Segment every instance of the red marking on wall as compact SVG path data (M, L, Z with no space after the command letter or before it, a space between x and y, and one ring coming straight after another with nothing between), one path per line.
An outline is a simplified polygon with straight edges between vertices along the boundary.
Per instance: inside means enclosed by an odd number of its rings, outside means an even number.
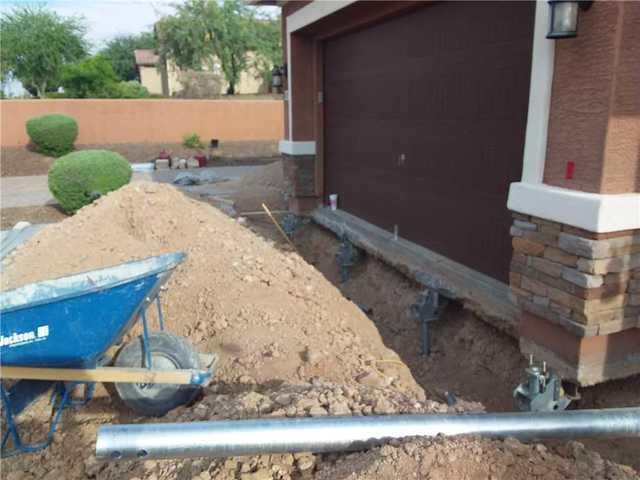
M566 165L565 179L573 179L574 175L575 168L575 164L573 161L569 161Z

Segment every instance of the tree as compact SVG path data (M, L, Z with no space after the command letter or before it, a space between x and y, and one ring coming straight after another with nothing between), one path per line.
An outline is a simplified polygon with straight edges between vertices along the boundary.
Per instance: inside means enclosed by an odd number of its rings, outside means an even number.
M61 76L61 83L64 88L66 96L73 98L105 98L117 96L113 94L117 87L118 78L108 60L101 55L97 55L79 61L73 64L68 65L63 68Z
M138 71L136 65L134 53L135 49L156 49L155 36L150 32L144 32L137 35L126 35L116 37L109 41L104 49L100 52L111 64L114 71L119 78L124 81L139 80Z
M281 41L281 27L279 18L259 18L254 24L254 32L252 36L252 50L256 52L253 62L253 66L257 71L261 72L264 78L270 82L271 80L271 73L274 66L281 64L283 55Z
M260 56L271 55L271 50L277 50L279 31L268 26L264 19L257 19L253 10L240 0L225 0L221 3L215 0L188 0L183 4L176 6L176 13L160 20L156 25L159 50L162 56L173 60L180 69L188 69L201 70L203 65L211 61L214 56L219 60L225 77L229 85L227 93L234 94L240 75L248 66L248 54L251 50ZM270 62L268 58L263 64Z
M63 65L77 60L86 56L88 47L85 38L86 28L81 17L63 17L42 7L23 6L15 8L11 11L3 14L0 20L0 27L2 46L0 57L0 70L2 79L15 78L19 80L25 85L29 85L35 88L38 97L44 98L48 89L55 88Z

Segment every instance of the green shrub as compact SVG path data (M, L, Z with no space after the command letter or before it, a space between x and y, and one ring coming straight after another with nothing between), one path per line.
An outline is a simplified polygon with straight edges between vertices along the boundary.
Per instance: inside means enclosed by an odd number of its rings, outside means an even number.
M62 70L60 82L65 92L69 98L109 98L112 96L111 92L119 80L108 60L103 55L97 55L85 58L74 63L65 65Z
M187 147L188 148L203 148L203 145L201 140L198 134L196 133L191 133L183 136L183 146Z
M78 126L76 121L71 117L60 114L48 114L41 116L32 118L27 121L26 128L28 134L31 140L36 146L40 152L51 156L58 157L67 153L73 150L75 141L78 135Z
M137 98L146 98L150 96L148 89L139 82L134 80L132 81L123 81L116 84L115 93L113 96L116 98L134 99Z
M56 160L49 171L48 178L49 189L65 211L71 214L101 196L117 189L129 182L132 175L132 170L128 161L118 153L104 150L84 150L71 153Z

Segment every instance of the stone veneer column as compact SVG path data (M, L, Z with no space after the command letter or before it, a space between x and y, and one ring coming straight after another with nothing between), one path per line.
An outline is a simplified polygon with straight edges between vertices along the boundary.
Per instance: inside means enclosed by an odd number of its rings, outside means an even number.
M289 207L292 212L299 214L311 211L317 206L319 201L316 190L315 181L316 155L296 155L282 154L283 164L283 171L287 192L289 199Z
M514 252L510 272L510 285L522 312L520 327L520 342L522 353L535 355L544 359L564 377L588 385L640 372L640 230L598 234L534 217L515 213L511 231Z

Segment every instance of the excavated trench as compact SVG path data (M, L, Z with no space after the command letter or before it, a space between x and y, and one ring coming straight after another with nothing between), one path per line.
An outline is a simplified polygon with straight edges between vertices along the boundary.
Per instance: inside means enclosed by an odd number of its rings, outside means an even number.
M489 412L516 411L512 391L521 382L527 362L520 352L515 339L484 322L470 311L455 303L449 306L441 319L430 324L431 355L421 355L420 325L410 314L411 305L415 303L422 290L420 286L380 261L365 254L351 270L349 280L342 282L336 258L339 248L339 241L333 233L311 222L295 232L294 241L300 254L316 268L348 298L365 310L380 333L386 346L397 352L416 380L429 394L443 402L450 402L457 398L482 403ZM573 407L586 408L626 407L640 405L640 376L610 382L581 390L582 399ZM586 440L582 442L608 459L640 469L640 439L626 440ZM278 242L284 241L267 220L255 218L250 224L256 232ZM547 442L552 446L560 448L562 442Z

